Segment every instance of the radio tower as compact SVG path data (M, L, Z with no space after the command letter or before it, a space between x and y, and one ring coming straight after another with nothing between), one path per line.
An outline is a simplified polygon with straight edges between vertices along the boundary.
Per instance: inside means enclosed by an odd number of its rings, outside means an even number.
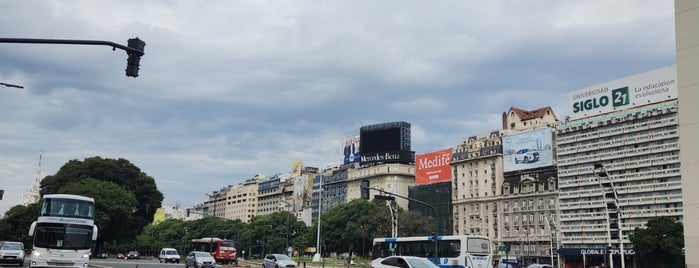
M38 165L37 172L34 185L23 193L22 198L21 204L25 206L38 202L40 199L40 191L41 171L41 163L43 151L41 149L40 153Z

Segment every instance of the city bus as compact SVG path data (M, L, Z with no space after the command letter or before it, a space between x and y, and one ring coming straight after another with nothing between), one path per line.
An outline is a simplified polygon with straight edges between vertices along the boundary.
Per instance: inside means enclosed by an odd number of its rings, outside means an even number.
M30 225L28 236L33 236L33 247L31 256L30 267L40 267L87 268L91 253L92 242L97 239L98 229L94 222L94 199L78 195L58 194L49 194L42 197L40 210L37 220Z
M237 257L236 242L233 240L227 240L213 237L206 237L199 239L192 239L192 250L199 251L209 252L214 258L217 262L224 264L233 263L237 265Z
M375 238L373 241L373 258L381 258L395 255L424 257L444 268L462 268L491 267L493 258L491 247L491 241L489 237L476 235L457 235L453 236L437 236L438 246L437 259L435 259L435 245L433 236L407 237L385 238Z

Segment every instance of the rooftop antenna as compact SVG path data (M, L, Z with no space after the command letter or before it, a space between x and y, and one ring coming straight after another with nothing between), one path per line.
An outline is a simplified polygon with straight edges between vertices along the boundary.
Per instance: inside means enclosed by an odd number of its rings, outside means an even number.
M42 160L43 148L40 152L36 176L34 184L31 188L29 188L23 193L22 200L21 204L26 206L32 204L37 203L40 199L40 193L41 171L41 162Z

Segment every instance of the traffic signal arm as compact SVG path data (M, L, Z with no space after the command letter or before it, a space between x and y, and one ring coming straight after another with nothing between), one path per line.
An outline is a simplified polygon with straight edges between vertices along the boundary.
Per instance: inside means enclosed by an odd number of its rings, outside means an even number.
M127 60L126 76L137 77L138 75L138 67L140 64L140 59L144 54L145 42L137 38L129 39L128 42L128 46L123 45L108 41L94 40L80 40L58 39L43 39L21 38L0 38L0 43L23 43L46 44L66 44L89 45L103 45L110 46L114 49L118 48L126 51L129 56Z

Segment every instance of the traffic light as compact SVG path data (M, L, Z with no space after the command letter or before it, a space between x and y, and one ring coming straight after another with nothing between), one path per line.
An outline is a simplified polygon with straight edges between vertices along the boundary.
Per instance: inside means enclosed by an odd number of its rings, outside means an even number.
M3 198L4 192L4 190L0 190L0 200L4 199Z
M134 77L138 77L138 73L140 64L140 60L144 50L145 42L137 38L133 38L128 40L128 47L142 52L140 54L132 51L127 51L128 56L127 63L126 72L126 76Z
M369 199L369 180L362 180L361 183L360 187L361 193L361 198L367 200Z

